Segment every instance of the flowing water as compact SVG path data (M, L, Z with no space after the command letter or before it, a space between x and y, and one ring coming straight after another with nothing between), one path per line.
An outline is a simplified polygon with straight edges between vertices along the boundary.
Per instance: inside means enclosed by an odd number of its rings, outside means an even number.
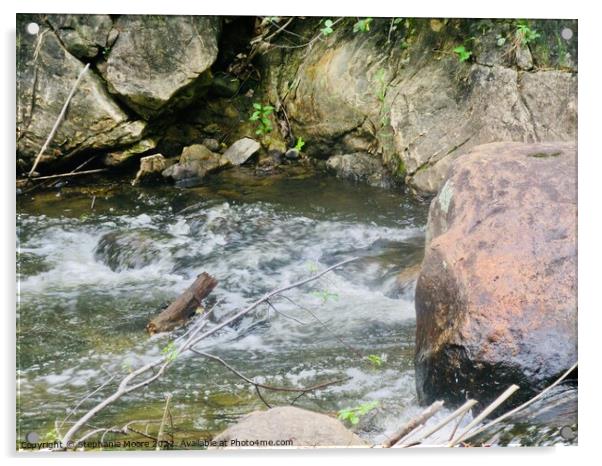
M92 190L69 188L19 197L17 226L19 255L18 348L18 439L33 431L43 437L86 395L78 413L104 398L128 372L159 356L178 332L147 337L145 324L205 270L220 282L206 303L208 307L220 300L215 312L217 319L242 308L268 291L295 282L346 258L360 258L307 286L291 290L272 303L276 310L263 306L257 312L202 343L203 350L219 356L250 378L276 386L309 386L345 377L343 382L307 394L294 402L298 406L330 414L376 400L379 407L363 417L355 430L364 438L377 442L420 411L414 389L413 354L415 324L413 298L416 270L422 258L428 205L407 195L294 171L261 179L242 169L221 173L202 188L179 190L172 187L134 188L113 181ZM91 426L120 426L131 420L150 420L153 433L163 415L166 392L172 393L170 431L177 441L206 439L263 405L252 387L218 363L182 354L159 381L118 401L91 420ZM263 396L272 405L286 405L297 395L265 391ZM559 440L556 431L530 443L542 444ZM375 354L384 362L379 366L365 358ZM509 437L529 438L521 428ZM63 435L75 415L59 429ZM108 385L97 393L89 394L108 380Z

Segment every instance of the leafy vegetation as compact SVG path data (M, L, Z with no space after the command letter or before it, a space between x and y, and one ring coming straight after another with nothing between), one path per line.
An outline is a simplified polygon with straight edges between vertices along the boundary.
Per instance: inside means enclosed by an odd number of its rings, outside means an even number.
M384 362L382 358L378 355L374 354L371 354L367 356L366 359L376 367L379 367L384 364Z
M302 137L298 137L295 145L294 148L295 149L300 153L301 153L303 146L304 148L305 142Z
M382 67L376 72L375 77L378 87L376 94L380 102L384 102L386 94L387 88L387 84L385 78L385 71Z
M333 27L334 23L331 19L327 19L325 20L324 21L324 27L320 29L322 35L327 36L333 33L334 31Z
M378 401L373 401L364 403L356 407L343 409L338 412L338 419L343 421L347 421L353 425L357 425L361 417L378 407L379 403Z
M521 45L525 46L537 40L541 35L535 29L531 29L528 23L523 20L519 20L516 25L516 30L515 34Z
M249 120L257 123L255 134L262 136L272 131L273 127L271 121L269 117L273 112L274 108L269 105L263 105L257 102L253 104L254 110Z
M336 301L339 297L337 293L334 293L327 290L319 290L317 291L313 291L311 294L314 296L319 297L322 301L324 303L331 299Z
M359 20L355 23L353 27L353 31L354 33L361 32L368 32L370 29L370 24L372 23L373 19L374 18L365 18L361 20Z
M465 45L461 45L454 48L452 52L456 53L460 62L464 62L468 60L469 60L472 55L472 51L466 49Z
M162 349L161 353L165 356L166 361L171 363L172 362L176 360L178 355L178 350L173 341L171 341Z

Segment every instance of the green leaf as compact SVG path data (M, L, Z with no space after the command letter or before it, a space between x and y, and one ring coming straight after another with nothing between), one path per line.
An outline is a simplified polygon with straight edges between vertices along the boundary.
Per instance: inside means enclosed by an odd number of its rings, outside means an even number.
M253 103L253 107L258 110L261 110L262 109L262 105L259 103Z
M460 62L464 62L468 60L472 54L472 51L467 50L464 45L454 47L453 51L458 55L458 58Z
M381 357L375 354L371 354L366 357L370 363L371 362L375 367L380 367L383 363L383 361Z

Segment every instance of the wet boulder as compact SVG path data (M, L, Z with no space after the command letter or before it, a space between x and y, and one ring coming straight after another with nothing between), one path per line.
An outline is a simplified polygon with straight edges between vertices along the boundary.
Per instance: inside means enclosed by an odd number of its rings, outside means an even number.
M476 147L456 160L443 186L431 203L428 220L425 257L417 283L415 304L417 321L415 365L418 397L424 404L442 398L460 402L469 397L486 403L514 382L521 388L510 400L511 405L545 388L577 361L577 231L576 148L574 143L493 143Z
M123 15L117 20L114 26L119 32L118 38L108 54L104 75L110 92L117 94L135 111L146 119L161 113L167 106L188 103L201 92L208 90L211 80L209 69L217 57L218 48L219 18L204 16L134 15Z
M160 254L161 248L156 244L162 238L160 234L154 230L142 228L124 231L112 232L106 234L101 237L95 249L94 253L95 259L105 264L113 271L121 271L129 269L139 269L151 264Z
M216 442L223 442L227 447L255 447L262 446L251 443L258 440L271 441L292 440L292 447L347 447L352 446L365 447L369 446L365 441L349 430L339 421L329 416L290 406L273 408L266 411L256 411L246 416L235 425L230 427L212 440Z

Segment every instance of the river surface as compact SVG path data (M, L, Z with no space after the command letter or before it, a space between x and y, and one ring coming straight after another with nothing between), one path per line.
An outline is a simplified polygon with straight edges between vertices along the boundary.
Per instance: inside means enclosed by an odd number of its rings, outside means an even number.
M296 401L296 406L335 415L339 410L377 401L379 406L361 418L354 431L370 441L379 442L421 410L416 401L413 366L415 322L413 296L418 263L422 260L428 203L407 195L292 170L278 176L256 177L243 168L213 176L205 187L181 190L170 187L133 188L122 182L109 181L93 189L67 188L19 197L17 229L19 258L17 364L18 374L17 439L32 431L50 439L57 419L60 425L70 409L113 376L112 382L80 404L79 415L106 396L128 372L157 357L181 331L149 337L144 329L147 322L206 270L220 282L207 301L207 308L221 300L214 313L218 319L244 307L266 292L307 277L346 258L360 258L307 286L286 292L286 297L273 300L276 310L260 307L255 314L203 342L202 349L222 358L251 379L275 386L308 386L342 378L346 381L307 394ZM172 393L170 433L177 441L209 438L251 411L265 407L251 386L214 361L181 354L159 381L118 401L91 420L89 428L119 426L133 420L150 420L137 428L155 433L164 411L166 393ZM506 436L530 445L558 442L557 432L519 430ZM264 398L273 406L289 404L296 395L264 391ZM107 234L122 238L103 250L98 245ZM377 355L383 364L370 363L368 355ZM58 429L63 435L76 414Z

